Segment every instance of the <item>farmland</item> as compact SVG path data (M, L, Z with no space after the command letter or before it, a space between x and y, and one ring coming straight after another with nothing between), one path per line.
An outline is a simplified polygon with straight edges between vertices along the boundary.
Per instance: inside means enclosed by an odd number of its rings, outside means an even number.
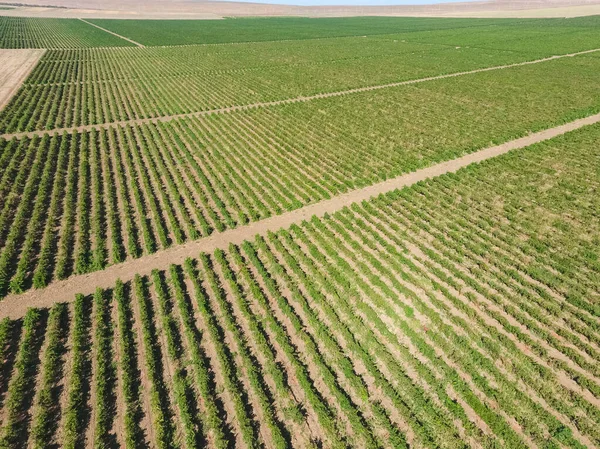
M596 126L348 208L325 219L314 219L227 250L209 254L95 294L46 311L32 309L22 321L2 321L6 357L15 367L2 397L8 418L2 437L5 447L14 447L17 430L34 442L52 435L57 444L66 446L89 437L131 447L151 440L162 446L229 445L306 446L320 442L328 448L356 444L373 447L493 445L591 447L600 443L598 431L600 383L598 369L598 239L597 200L600 126ZM18 388L37 385L35 396L23 397ZM17 417L32 409L30 431ZM63 403L62 413L44 420Z
M17 18L0 17L0 48L70 48L116 46L127 46L132 45L122 39L112 36L77 19L51 19Z
M31 287L43 287L53 280L101 269L106 266L261 219L436 163L535 131L600 111L600 85L594 82L600 67L600 59L584 55L537 64L402 87L298 103L149 124L9 140L1 143L2 159L0 234L5 243L0 250L0 294L19 293ZM321 119L318 129L311 125L317 115ZM48 109L60 105L41 102ZM328 155L319 155L324 147Z
M118 121L141 119L275 101L374 85L384 84L525 61L527 57L517 53L492 50L441 48L432 49L425 45L386 40L369 43L362 54L352 51L363 46L358 37L334 42L313 44L314 51L301 49L282 54L280 44L257 49L256 53L248 55L246 48L225 53L220 48L215 51L196 47L157 49L51 51L46 54L26 84L0 116L0 130L6 132L49 130ZM48 97L52 102L35 103L35 98ZM342 45L347 48L344 53L337 50Z
M0 48L26 75L0 113L0 448L156 447L337 448L360 447L592 448L600 446L600 81L600 18L548 19L287 18L177 21L0 18ZM431 169L431 179L407 181L400 190L380 186ZM210 250L172 258L203 242L210 242ZM468 154L486 161L445 168ZM362 202L361 193L379 187L385 193ZM326 204L318 216L306 213Z
M377 36L401 33L403 37L439 36L442 43L460 45L447 38L448 33L462 42L475 36L479 45L488 42L510 42L510 38L522 39L529 33L538 33L539 37L547 38L565 33L585 34L589 33L591 38L599 21L597 16L579 18L534 20L528 19L455 19L378 17L324 18L317 20L305 18L276 18L272 19L252 18L241 18L200 22L196 21L166 20L161 21L141 20L92 20L93 23L149 46L234 43L292 40L320 39L336 37L363 36Z
M514 30L515 26L503 28L497 25L488 27L474 39L469 29L453 30L453 34L446 30L375 36L366 36L279 42L259 42L231 45L216 45L158 48L77 49L48 51L11 104L0 113L0 131L8 133L74 127L128 120L135 120L289 99L424 78L540 59L559 54L568 54L598 48L597 33L593 27L572 28L568 26L536 27ZM540 41L534 46L529 45L528 37ZM42 96L50 101L37 102Z

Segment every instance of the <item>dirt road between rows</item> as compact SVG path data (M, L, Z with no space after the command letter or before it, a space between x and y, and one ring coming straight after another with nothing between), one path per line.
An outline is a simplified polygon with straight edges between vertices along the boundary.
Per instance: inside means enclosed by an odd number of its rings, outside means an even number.
M6 139L40 136L45 134L83 132L94 129L105 129L115 126L128 126L171 121L182 118L197 117L220 113L224 113L244 110L261 107L268 107L278 105L309 101L320 99L376 90L420 83L473 74L542 63L568 57L573 57L600 51L600 48L597 48L578 52L552 56L540 59L498 66L487 67L473 70L434 76L379 85L369 86L327 93L256 103L195 112L142 119L137 119L67 128L58 128L51 130L44 130L28 132L7 133L0 136Z
M104 28L97 25L81 18L79 18L79 20L89 25L99 29L107 33L115 36L131 43L141 48L142 48L146 47L144 45L124 36L121 35Z
M20 87L45 52L43 49L0 49L0 111L7 104Z
M57 302L73 301L77 293L90 294L94 292L96 287L107 288L113 287L117 279L125 281L131 280L137 274L148 275L154 269L166 269L172 264L180 264L188 257L196 257L202 252L210 253L217 249L225 249L231 244L239 244L256 236L281 229L315 216L321 217L335 212L356 202L360 202L385 193L408 186L427 179L456 171L471 164L476 163L555 137L584 126L600 122L600 113L571 122L473 153L366 187L345 193L330 199L238 228L225 231L199 240L193 241L106 268L105 270L83 275L77 275L65 280L55 282L43 289L29 291L20 295L10 295L0 302L0 318L9 317L14 319L23 317L29 307L48 307Z

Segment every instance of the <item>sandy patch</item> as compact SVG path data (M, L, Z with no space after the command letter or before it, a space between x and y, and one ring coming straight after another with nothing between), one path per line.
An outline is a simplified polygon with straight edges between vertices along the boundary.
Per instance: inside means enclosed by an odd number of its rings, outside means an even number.
M45 134L60 133L88 132L94 129L109 129L115 126L132 126L171 121L189 117L200 117L213 114L234 112L263 107L267 107L341 96L351 94L409 85L479 73L536 64L563 58L599 52L599 48L572 53L552 56L540 59L498 66L485 67L468 71L447 74L377 85L361 87L345 90L264 102L241 105L236 105L222 108L148 118L133 119L67 128L60 128L22 132L8 133L0 135L3 139L21 138L25 137L32 138L37 135L41 137Z
M0 111L7 104L37 63L46 50L34 49L15 50L11 49L0 49Z

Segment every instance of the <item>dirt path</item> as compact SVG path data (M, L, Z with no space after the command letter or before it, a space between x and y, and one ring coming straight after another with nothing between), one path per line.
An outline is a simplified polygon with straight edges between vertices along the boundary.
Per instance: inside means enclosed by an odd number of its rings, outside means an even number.
M118 34L109 30L99 26L84 19L80 18L79 19L79 20L89 25L99 29L105 32L120 38L133 44L141 48L142 48L146 47L144 45L126 37Z
M8 49L0 49L0 110L6 106L14 94L21 86L23 82L46 51L42 49L26 49L22 50Z
M546 58L498 66L487 67L473 70L391 83L357 88L307 96L303 96L272 101L233 106L195 112L140 119L134 119L91 125L83 125L78 127L60 128L49 130L40 130L28 132L19 132L0 135L0 137L9 140L14 137L20 138L25 137L43 136L45 134L83 132L94 129L106 129L116 126L125 126L140 125L152 123L166 122L182 118L204 116L213 114L231 112L251 109L261 107L265 107L309 101L325 98L341 96L345 95L413 84L485 72L536 64L563 58L598 52L599 48L579 52L552 56Z
M20 295L10 295L0 302L0 318L9 317L15 319L24 316L29 307L48 307L59 301L73 301L76 293L92 294L96 287L107 288L112 287L117 279L131 280L136 273L144 275L150 274L152 269L166 269L171 264L179 264L189 257L197 257L200 252L211 252L218 248L226 250L230 243L239 244L246 240L252 239L258 234L264 235L268 232L287 227L294 223L310 219L313 215L320 216L337 211L356 202L367 200L372 197L417 183L423 180L456 171L470 164L479 162L555 137L584 126L600 122L600 114L597 114L546 130L473 153L366 187L342 194L330 199L306 206L296 210L255 222L239 228L227 230L196 241L192 241L116 265L111 266L102 271L73 276L65 280L55 282L43 289L29 291Z

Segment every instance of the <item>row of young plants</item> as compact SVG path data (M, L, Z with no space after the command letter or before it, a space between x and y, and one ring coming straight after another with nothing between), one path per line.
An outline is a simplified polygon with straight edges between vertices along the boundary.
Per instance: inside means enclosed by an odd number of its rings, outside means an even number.
M164 370L163 361L157 335L154 319L154 312L150 303L150 295L145 280L138 275L134 278L133 287L135 298L139 308L139 312L143 345L144 349L143 358L150 383L150 391L145 393L149 395L149 400L151 408L155 443L160 449L173 447L174 441L174 431L172 407L169 398L167 388L163 374Z
M256 398L260 411L256 414L261 416L260 425L269 436L274 448L285 448L290 446L289 433L275 412L274 396L275 392L270 390L265 379L266 374L253 353L247 340L249 336L243 333L233 311L232 296L231 288L235 285L235 279L232 272L228 270L227 264L222 251L217 251L213 260L203 256L199 257L203 270L206 274L206 281L212 291L211 297L215 303L215 309L220 309L218 314L221 318L221 326L233 342L233 349L242 358L241 362L237 362L239 376L244 379L243 384L249 386L249 394ZM220 267L224 280L216 273Z
M67 176L74 176L71 173L74 159L77 155L69 150L69 140L63 136L61 141L58 160L52 188L53 193L47 213L47 217L42 237L41 238L37 264L33 270L32 279L33 287L38 288L45 287L52 280L55 253L58 247L58 229L61 223L62 214L66 207L63 194L67 181Z
M94 446L100 448L112 448L115 440L111 430L114 424L116 411L115 402L116 366L113 348L114 331L111 312L112 304L112 297L101 289L97 289L93 297L94 305L94 328L95 364L93 368L94 372L95 391L94 422L90 424L94 426Z
M3 404L4 418L0 432L0 447L7 449L12 448L26 447L28 435L28 418L33 400L35 381L37 375L42 339L42 329L47 318L45 312L38 309L30 309L23 319L22 332L12 374L6 394L6 400Z
M57 304L50 310L45 338L46 345L40 370L42 374L35 392L36 396L33 407L36 411L31 418L31 435L30 439L32 447L39 449L47 447L50 441L54 441L54 436L59 423L60 410L59 406L60 394L60 382L64 375L66 343L69 326L68 307L64 304Z
M551 406L563 414L562 423L572 420L584 431L592 435L596 433L587 421L575 419L581 409L591 416L595 414L590 408L591 406L577 388L572 393L573 386L566 383L561 388L567 387L568 391L565 397L559 398L563 394L561 390L557 391L553 385L555 381L549 384L548 379L555 378L554 372L558 367L547 357L546 350L515 326L512 315L503 316L497 312L492 317L505 328L491 339L487 340L484 347L493 357L505 353L510 349L512 353L511 357L510 372L520 378L524 385L534 386L535 390L541 392L535 401L540 402L539 397L548 398L548 394L552 397ZM476 280L469 277L454 264L459 263L464 263L464 258L459 262L445 259L450 253L446 242L443 246L435 245L436 250L432 251L431 244L418 240L414 243L432 260L428 262L425 258L424 265L436 275L442 282L456 290L455 296L448 296L465 314L474 311L458 297L462 294L480 307L490 308L490 304L481 305L483 298L498 299L497 293L483 286L490 282L490 276L482 276ZM524 342L529 347L551 362L550 366L535 356L522 354L522 349L517 346L518 341L515 337ZM489 320L475 314L472 318L479 320L483 329L490 329ZM505 348L490 348L490 343L497 340L504 342ZM550 428L558 428L562 426L555 422L550 424ZM411 221L412 231L423 228L414 227L414 221ZM393 217L395 211L385 211ZM579 379L579 374L572 373L575 379ZM536 396L532 389L527 393Z
M187 373L189 377L189 385L197 392L197 396L203 398L202 404L205 412L202 421L202 427L206 441L211 439L214 446L220 448L225 447L229 444L226 431L227 426L223 418L223 412L219 404L213 372L211 372L210 361L201 344L203 337L202 330L198 328L193 307L181 279L181 270L174 265L170 270L170 289L164 274L155 270L152 274L154 287L160 302L165 323L169 351L178 364L182 362L182 357L187 356L191 367L191 372ZM175 322L173 307L175 302L178 312L179 320ZM178 374L184 374L179 369Z
M92 304L84 295L77 295L74 305L71 332L71 348L69 352L70 373L66 389L67 398L65 408L62 413L62 429L63 439L61 443L62 447L71 449L81 446L85 440L85 433L86 423L89 419L90 409L89 403L90 387L90 377L92 365L91 354L91 342Z
M118 334L120 342L119 347L119 376L122 387L122 394L124 405L124 433L123 438L126 449L135 448L145 444L145 435L140 423L143 416L141 401L141 393L138 345L136 341L133 326L133 314L130 293L130 287L118 280L113 291L113 300L117 303L118 317Z
M216 360L213 362L218 364L224 386L227 391L232 404L236 425L241 434L241 441L249 447L256 447L260 444L259 430L249 410L248 393L244 387L240 370L235 360L232 350L226 344L224 329L220 326L208 293L198 273L197 268L192 260L188 259L184 266L185 273L192 283L194 292L190 294L195 302L204 327L216 352ZM172 266L170 270L173 279L181 279L180 268Z
M63 279L69 276L72 272L73 258L73 251L76 234L75 230L78 195L77 189L79 174L79 169L81 165L78 144L79 136L76 132L70 139L70 159L67 174L66 184L64 192L63 213L61 219L60 234L56 249L52 255L54 260L53 273L53 277L59 279Z
M206 407L209 417L200 418L199 405L197 401L199 397L204 397L209 400L211 394L206 389L202 389L206 396L198 396L196 388L206 388L206 382L202 382L202 386L195 386L193 378L193 369L186 366L191 365L195 362L187 358L182 336L182 332L174 314L174 307L170 293L163 274L155 270L152 274L152 283L156 300L160 326L166 340L166 354L162 355L168 359L173 371L167 386L171 389L183 432L183 442L185 447L192 448L208 441L208 433L214 432L214 438L222 437L219 419L216 413L211 413L215 408L214 402L210 403L212 407ZM217 438L216 446L220 447L224 442Z

